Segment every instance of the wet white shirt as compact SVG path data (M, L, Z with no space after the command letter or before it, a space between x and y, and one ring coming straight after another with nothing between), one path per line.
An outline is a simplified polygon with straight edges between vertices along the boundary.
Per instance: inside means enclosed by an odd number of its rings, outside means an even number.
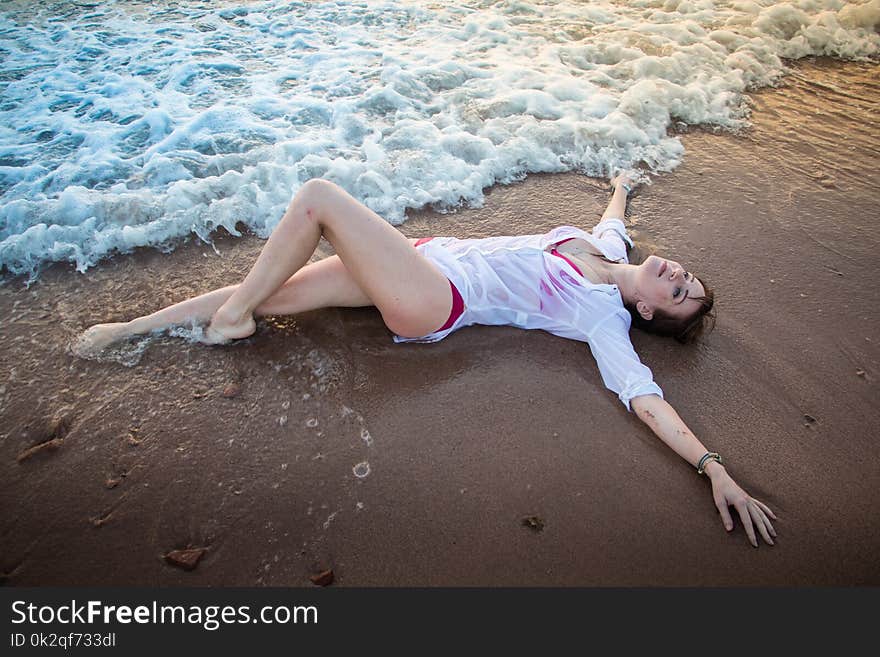
M472 239L437 237L418 246L421 253L435 263L458 289L464 299L465 311L448 329L417 338L393 335L394 342L434 342L465 326L474 324L514 326L525 329L542 329L556 335L585 342L590 346L606 387L615 392L630 412L630 399L647 394L664 395L654 380L651 370L641 362L629 339L631 319L616 285L593 283L584 277L564 258L551 254L546 248L568 238L577 237L587 240L612 261L627 262L626 243L632 244L621 219L606 219L595 226L591 233L574 226L563 225L543 234Z

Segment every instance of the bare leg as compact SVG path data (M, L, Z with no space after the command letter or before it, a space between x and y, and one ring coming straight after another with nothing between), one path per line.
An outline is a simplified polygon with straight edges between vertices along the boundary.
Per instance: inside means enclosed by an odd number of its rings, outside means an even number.
M310 180L300 189L244 280L214 314L206 333L208 342L225 342L250 335L255 329L254 312L309 260L322 236L329 240L357 285L380 311L386 324L392 331L405 336L417 337L433 331L444 322L452 306L452 294L447 279L437 267L412 248L412 242L384 220L333 183L321 180Z
M148 315L142 316L128 322L98 324L91 327L79 336L74 346L74 351L81 356L95 355L110 344L137 335L148 333L153 330L162 329L189 321L198 322L207 321L216 310L227 300L234 290L236 286L228 286L179 302Z
M359 306L372 305L370 301L352 278L337 255L303 267L255 311L257 316L291 314L331 306ZM200 323L207 322L239 286L231 285L179 302L155 312L126 322L98 324L89 328L77 339L74 349L80 356L94 355L112 343L131 337L189 322Z
M374 305L354 279L337 254L303 267L292 276L271 296L255 309L255 316L274 315L290 315L326 307L358 307ZM92 326L81 335L74 346L76 353L83 356L96 354L113 342L188 322L206 322L229 298L239 286L231 285L177 303L150 314L125 322L100 324ZM407 239L411 246L417 239Z
M125 323L95 325L80 336L74 349L82 355L98 351L114 341L187 321L203 321L211 317L207 342L222 342L252 334L255 327L254 314L290 314L328 306L377 306L387 326L400 335L417 337L433 331L444 322L452 307L452 293L448 282L440 270L413 248L413 242L335 184L315 179L302 187L261 252L254 266L240 285L221 288ZM337 255L306 266L322 235L334 245Z

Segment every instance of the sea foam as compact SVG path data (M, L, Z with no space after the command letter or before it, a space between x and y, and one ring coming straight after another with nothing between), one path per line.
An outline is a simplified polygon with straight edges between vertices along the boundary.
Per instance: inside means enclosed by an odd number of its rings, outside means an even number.
M816 55L875 61L880 53L880 0L859 3L822 0L788 2L643 0L628 2L523 1L270 2L200 2L4 3L0 23L0 269L34 279L45 262L70 261L82 272L108 255L147 245L169 250L190 232L207 242L219 227L238 236L242 227L268 237L295 192L310 177L332 179L395 225L403 221L406 209L429 205L442 210L481 203L486 186L517 181L532 172L576 171L605 177L615 168L638 167L647 174L673 170L683 158L683 144L669 128L675 124L704 125L735 131L749 125L745 91L777 83L787 70L784 60Z

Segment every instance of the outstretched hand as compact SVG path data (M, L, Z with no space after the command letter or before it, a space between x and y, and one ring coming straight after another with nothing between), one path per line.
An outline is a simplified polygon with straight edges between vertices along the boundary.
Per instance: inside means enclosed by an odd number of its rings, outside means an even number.
M726 470L722 469L712 476L712 487L713 497L725 527L730 532L733 528L733 521L728 507L732 505L738 513L750 541L754 547L758 547L755 526L767 544L775 545L771 537L776 537L776 532L769 519L777 520L775 514L764 503L749 495L727 474Z
M618 184L624 184L632 187L634 184L633 180L633 176L627 171L623 171L618 174L610 179L609 184L613 191L617 188Z

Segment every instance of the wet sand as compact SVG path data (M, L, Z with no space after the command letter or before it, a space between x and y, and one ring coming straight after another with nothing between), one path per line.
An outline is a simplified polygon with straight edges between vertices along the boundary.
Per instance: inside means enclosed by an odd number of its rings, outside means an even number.
M717 329L701 344L690 348L634 331L633 343L676 410L709 448L721 452L734 480L777 512L778 544L752 549L739 522L729 535L720 524L707 479L699 476L605 389L587 345L535 331L479 326L464 328L435 345L395 345L375 309L332 309L260 322L256 336L226 348L194 345L172 337L155 338L129 363L75 359L67 351L70 340L91 323L124 320L242 278L263 244L258 238L217 238L217 250L193 240L169 254L145 249L80 273L56 264L28 289L19 278L0 287L3 330L0 399L0 570L7 585L312 586L310 575L332 568L336 586L482 585L545 586L840 586L880 584L880 519L873 504L880 482L876 445L880 418L876 385L880 376L877 209L880 163L877 66L803 61L781 88L752 94L754 127L739 136L700 130L684 133L684 164L637 190L627 213L634 237L679 260L717 289ZM568 174L532 176L522 183L490 190L484 207L447 214L414 211L402 230L409 236L537 233L565 223L591 227L609 199L605 181ZM163 555L185 548L204 548L193 571L170 565ZM529 515L542 519L541 532L522 524Z

